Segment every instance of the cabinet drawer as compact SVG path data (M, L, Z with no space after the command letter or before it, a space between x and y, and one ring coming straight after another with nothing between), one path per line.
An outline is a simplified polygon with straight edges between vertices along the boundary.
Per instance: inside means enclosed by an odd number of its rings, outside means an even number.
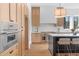
M41 42L42 38L41 33L32 33L32 42L34 42L32 43Z
M16 44L15 45L5 51L0 54L0 56L10 56L14 54L15 53L16 55L15 51L17 51Z
M18 53L17 49L10 51L9 54L11 56L17 56L17 51Z
M32 33L32 36L34 37L38 36L37 37L41 36L41 33Z
M2 53L1 56L17 56L17 50L13 50L5 53Z

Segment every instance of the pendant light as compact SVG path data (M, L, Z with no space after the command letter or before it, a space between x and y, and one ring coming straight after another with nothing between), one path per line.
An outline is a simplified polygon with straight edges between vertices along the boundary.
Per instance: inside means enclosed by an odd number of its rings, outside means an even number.
M65 14L65 12L64 7L61 7L61 3L59 3L59 6L55 8L55 16L61 16Z

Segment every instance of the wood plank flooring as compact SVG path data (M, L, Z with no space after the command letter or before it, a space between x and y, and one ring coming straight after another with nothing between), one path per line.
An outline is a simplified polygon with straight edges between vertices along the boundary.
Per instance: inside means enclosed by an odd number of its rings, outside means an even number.
M48 43L34 43L31 45L31 49L30 49L26 51L26 56L51 56L51 55L48 49Z

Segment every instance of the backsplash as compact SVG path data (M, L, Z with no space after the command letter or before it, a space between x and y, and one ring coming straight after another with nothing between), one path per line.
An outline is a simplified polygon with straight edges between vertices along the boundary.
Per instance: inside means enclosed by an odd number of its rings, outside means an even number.
M52 32L52 31L56 32L57 30L55 29L57 28L52 25L47 24L43 24L39 26L38 31L39 32ZM32 32L36 32L38 30L34 27L32 27Z
M43 24L38 27L38 32L58 32L57 26L56 28L54 25L52 25L46 24L48 25L44 24ZM71 30L67 29L65 29L62 27L60 27L60 32L71 32ZM32 32L36 32L37 31L36 27L32 27Z

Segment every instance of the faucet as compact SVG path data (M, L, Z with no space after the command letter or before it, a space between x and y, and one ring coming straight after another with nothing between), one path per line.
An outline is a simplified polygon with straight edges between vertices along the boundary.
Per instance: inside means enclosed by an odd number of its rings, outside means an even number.
M71 30L74 36L75 35L77 34L77 31L74 30L76 29L71 29Z
M79 33L78 29L77 31L78 28L74 29L71 29L71 30L74 36L75 35L78 33Z

